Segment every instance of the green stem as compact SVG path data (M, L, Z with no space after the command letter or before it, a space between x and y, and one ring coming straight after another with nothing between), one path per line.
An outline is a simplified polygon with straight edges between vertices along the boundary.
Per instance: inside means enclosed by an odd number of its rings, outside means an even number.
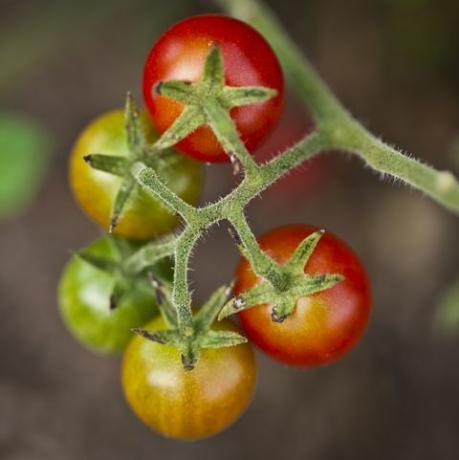
M145 192L151 194L158 198L173 211L180 214L185 221L192 221L196 213L196 208L187 203L176 194L162 182L154 169L148 167L144 164L140 162L135 162L131 169L131 170L133 176Z
M236 211L228 216L228 219L236 231L240 239L241 244L243 248L243 252L258 275L266 279L275 287L279 290L282 290L286 284L285 278L279 266L269 255L262 251L242 211Z
M173 290L172 295L172 300L177 312L179 330L184 337L189 337L194 333L191 304L191 295L188 284L188 271L189 261L193 249L200 235L199 231L190 226L188 226L177 239L174 253L175 261Z
M241 140L233 122L227 110L226 110L214 99L210 98L206 102L204 109L209 120L210 125L225 151L229 156L234 155L241 164L244 170L247 175L256 175L258 169L257 165Z
M305 59L299 49L289 37L276 18L262 3L255 0L217 0L229 13L253 25L267 38L280 58L287 76L293 87L306 104L316 122L319 132L328 137L328 141L336 149L346 150L359 156L372 167L378 171L391 175L420 190L455 213L459 215L459 181L449 172L440 172L417 161L413 158L404 155L392 147L382 142L358 123L340 103ZM292 153L287 153L289 158L283 160L282 155L275 159L278 163L285 162L284 170L288 169L291 157L296 156Z
M150 267L160 260L166 257L171 256L174 254L176 243L176 237L165 240L152 242L142 247L125 261L124 268L129 273L136 274L148 267Z
M457 214L459 213L459 183L453 174L448 171L439 171L408 156L387 145L365 131L362 135L354 139L351 138L349 143L339 146L359 156L370 166L377 171L401 180L415 188L419 189L436 201L451 211Z

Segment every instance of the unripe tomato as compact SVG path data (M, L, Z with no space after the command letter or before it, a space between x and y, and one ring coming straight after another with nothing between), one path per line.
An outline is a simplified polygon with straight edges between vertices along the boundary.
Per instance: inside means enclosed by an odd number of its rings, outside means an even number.
M69 172L70 185L78 204L88 216L104 229L109 227L112 207L122 180L120 177L94 169L83 160L85 156L91 154L101 154L115 156L127 156L127 143L124 123L124 112L120 109L101 115L85 128L77 140L70 157ZM173 229L178 222L178 217L156 199L147 194L137 187L128 201L114 233L129 239L142 240L150 239L166 233ZM202 166L197 162L174 153L166 161L160 164L157 172L166 185L187 202L195 205L199 198L202 186L203 176ZM141 120L151 142L157 137L147 116L143 113Z
M215 349L203 349L194 369L190 371L184 370L179 351L174 346L158 344L135 335L128 346L124 355L122 367L122 384L127 401L138 417L149 427L165 436L183 440L194 440L209 437L228 427L243 413L251 401L256 383L256 367L254 354L251 345L247 343L235 346ZM162 318L157 318L145 327L149 331L165 329L166 325ZM234 330L235 326L230 321L224 321L217 327Z
M121 352L127 344L132 334L130 329L134 327L141 327L154 316L158 313L157 307L153 293L138 288L134 285L121 299L116 309L111 311L109 307L109 301L114 283L113 276L93 266L76 256L72 256L61 277L58 290L58 299L62 317L69 330L76 339L91 350L102 353L114 353ZM104 238L96 241L87 247L85 251L91 255L110 258L115 257L115 252L108 240Z
M146 60L143 77L143 91L145 103L156 127L160 133L170 127L183 110L183 104L155 93L155 87L160 81L179 80L195 82L201 78L206 58L213 44L219 44L223 56L226 84L230 86L261 86L278 90L277 96L263 102L233 108L230 114L248 150L253 151L267 136L275 126L280 116L284 94L284 85L282 71L276 55L263 37L249 25L236 19L219 15L201 15L188 18L176 24L166 31L154 45ZM192 157L207 162L223 162L229 160L211 129L207 126L201 126L193 133L177 144L177 148Z
M344 279L325 291L301 298L297 302L294 312L281 323L273 322L271 317L272 305L260 305L240 312L239 316L247 337L270 356L287 364L307 366L322 364L335 360L353 347L362 335L368 322L371 304L370 284L365 269L351 249L343 242L328 232L323 235L303 270L307 274L320 274L329 273L342 274ZM260 237L258 241L262 249L280 264L285 264L302 240L318 229L308 225L290 225L275 229ZM260 280L246 259L242 259L236 270L235 295L239 294L258 284Z

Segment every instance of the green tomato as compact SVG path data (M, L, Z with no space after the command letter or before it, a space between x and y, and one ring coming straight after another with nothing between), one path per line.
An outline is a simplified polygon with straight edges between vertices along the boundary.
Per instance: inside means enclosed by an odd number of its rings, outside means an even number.
M130 281L125 294L121 297L117 306L114 310L110 310L109 301L116 279L109 273L97 268L75 255L71 259L65 268L60 281L58 292L58 297L62 318L73 336L85 346L94 351L107 354L122 352L132 335L130 328L142 326L157 314L158 310L153 290L143 281ZM116 260L118 254L108 238L103 238L94 242L85 249L85 253L95 256Z

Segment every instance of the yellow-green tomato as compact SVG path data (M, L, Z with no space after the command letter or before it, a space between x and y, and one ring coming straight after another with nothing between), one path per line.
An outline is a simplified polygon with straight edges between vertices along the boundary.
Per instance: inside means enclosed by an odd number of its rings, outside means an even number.
M121 298L115 310L110 310L109 305L110 296L115 282L113 276L89 264L77 256L73 256L65 268L61 277L58 290L58 299L62 318L69 330L76 339L88 348L94 351L107 354L123 351L132 335L130 328L142 326L158 313L153 291L149 291L133 283L131 288ZM86 248L85 252L95 256L112 258L116 257L113 247L107 239L103 238L94 242Z
M134 336L124 354L122 369L122 384L127 401L135 413L147 426L165 436L183 440L195 440L211 436L223 430L233 423L245 410L251 401L256 384L256 365L253 349L248 343L235 346L215 349L202 349L194 370L184 370L181 360L180 353L175 347L156 343L139 336ZM166 325L160 317L145 326L150 331L165 329ZM223 321L219 328L236 330L232 323Z
M110 224L112 207L122 180L119 176L94 169L84 161L84 157L91 154L100 154L112 156L127 156L128 151L123 110L115 110L101 115L86 127L78 138L70 156L69 169L69 178L72 191L81 209L102 228L107 230ZM147 240L166 233L173 229L178 222L178 217L156 199L136 187L128 201L114 233L129 239L138 240ZM188 203L196 204L200 195L203 179L203 170L201 164L171 150L166 160L160 162L157 167L157 173L168 187ZM140 118L149 141L153 142L157 136L144 112Z

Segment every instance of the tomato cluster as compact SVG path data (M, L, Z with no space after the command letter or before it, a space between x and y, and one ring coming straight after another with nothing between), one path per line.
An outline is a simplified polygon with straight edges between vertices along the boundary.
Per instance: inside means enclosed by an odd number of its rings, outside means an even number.
M122 366L122 383L127 402L145 424L164 435L180 439L200 439L221 431L239 417L248 405L254 392L257 374L253 349L250 343L219 348L211 344L201 349L196 366L190 371L182 366L180 345L132 336L131 329L145 327L150 337L172 327L164 308L165 299L157 299L148 274L170 282L170 271L156 264L133 271L126 262L150 242L171 233L178 222L177 215L133 182L131 165L136 161L144 161L155 170L165 186L186 202L196 206L202 187L202 163L228 161L228 156L210 126L204 124L178 142L177 149L158 152L148 148L175 123L186 109L184 104L159 93L158 88L164 81L177 80L193 83L200 81L210 48L219 45L224 64L224 84L233 87L261 87L275 90L272 98L238 107L227 107L228 112L247 150L252 153L272 131L280 115L284 95L282 70L276 56L264 38L246 23L216 14L188 18L170 28L154 45L146 61L143 77L143 93L147 112L125 119L121 109L108 112L95 119L80 135L70 156L70 184L76 199L85 213L105 230L111 229L115 235L97 241L73 256L64 271L59 288L59 301L64 321L78 340L93 350L104 353L124 351ZM304 266L305 275L341 274L344 279L329 289L298 298L290 315L282 322L273 322L273 304L255 305L239 313L240 323L248 338L268 355L287 364L309 366L327 363L341 356L356 343L364 331L370 311L370 287L364 268L350 248L332 234L325 233ZM295 251L317 229L307 225L294 225L275 229L259 238L260 248L282 267L291 259ZM239 297L264 280L256 274L247 260L242 258L235 273L234 294ZM239 331L238 327L227 319L212 325L211 331Z

